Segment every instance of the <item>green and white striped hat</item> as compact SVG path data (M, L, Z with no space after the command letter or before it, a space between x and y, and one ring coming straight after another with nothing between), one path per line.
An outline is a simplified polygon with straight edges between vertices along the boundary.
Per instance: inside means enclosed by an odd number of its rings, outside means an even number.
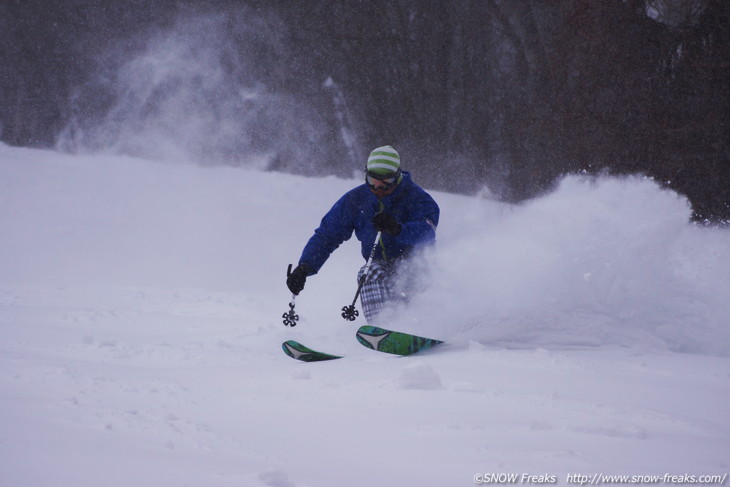
M386 175L392 173L397 173L400 168L400 157L398 152L390 145L375 148L371 153L366 164L366 171L377 174Z

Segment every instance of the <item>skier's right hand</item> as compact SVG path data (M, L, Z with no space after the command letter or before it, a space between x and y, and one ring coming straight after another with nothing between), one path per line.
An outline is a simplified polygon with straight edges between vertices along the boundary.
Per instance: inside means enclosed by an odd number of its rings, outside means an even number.
M290 263L287 272L287 279L286 283L288 288L294 295L298 295L303 290L310 267L305 264L300 264L292 271L292 266Z

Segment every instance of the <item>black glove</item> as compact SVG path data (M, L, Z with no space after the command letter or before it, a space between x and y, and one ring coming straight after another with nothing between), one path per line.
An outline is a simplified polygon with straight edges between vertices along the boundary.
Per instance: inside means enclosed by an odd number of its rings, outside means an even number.
M310 269L308 265L304 264L299 265L292 271L291 269L292 265L290 264L287 271L287 279L286 283L288 288L294 295L298 295L303 289L305 285L306 279Z
M376 230L395 236L401 232L401 226L393 216L389 214L380 213L375 215L372 221L374 226Z

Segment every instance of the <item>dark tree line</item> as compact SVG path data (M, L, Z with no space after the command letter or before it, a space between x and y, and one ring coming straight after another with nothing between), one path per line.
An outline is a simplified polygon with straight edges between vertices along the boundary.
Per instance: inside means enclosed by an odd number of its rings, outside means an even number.
M316 157L327 172L347 174L371 145L393 143L418 173L418 179L433 188L470 192L486 184L503 200L518 201L546 192L561 175L575 172L620 174L643 173L690 198L696 220L730 220L730 5L726 0L462 0L454 3L431 0L312 0L186 1L182 0L110 2L71 0L55 4L33 0L7 0L0 5L0 127L2 140L14 145L50 146L74 112L97 114L103 103L94 98L93 87L78 95L90 72L98 72L106 49L121 45L131 50L144 41L143 32L172 25L177 16L213 11L233 13L245 8L247 13L227 25L241 48L251 49L251 40L239 26L254 14L266 20L286 49L258 42L255 75L271 92L299 98L314 107L323 119ZM295 171L300 161L289 151L272 168ZM341 137L345 130L354 135L354 141Z

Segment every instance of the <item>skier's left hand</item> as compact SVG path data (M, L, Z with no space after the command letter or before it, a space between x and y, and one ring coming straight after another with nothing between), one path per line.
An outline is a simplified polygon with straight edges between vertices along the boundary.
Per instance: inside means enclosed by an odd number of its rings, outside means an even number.
M380 231L394 236L397 235L401 232L401 226L393 216L389 214L379 213L374 216L372 221L376 231Z
M288 288L294 295L298 295L303 289L305 285L307 277L310 271L309 266L303 262L297 266L292 272L290 263L287 272L287 279L286 283Z

